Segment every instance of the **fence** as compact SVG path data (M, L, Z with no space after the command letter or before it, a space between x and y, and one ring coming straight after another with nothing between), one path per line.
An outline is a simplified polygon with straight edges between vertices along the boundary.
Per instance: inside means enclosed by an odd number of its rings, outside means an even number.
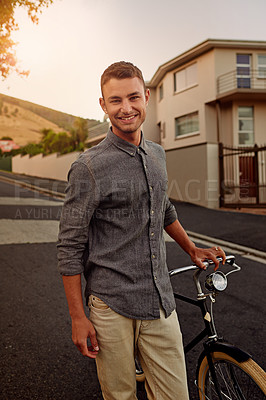
M220 143L219 148L220 185L220 206L223 207L266 207L266 146L240 147L232 147L226 146Z
M0 170L2 170L11 171L12 169L12 157L10 156L4 156L0 157Z

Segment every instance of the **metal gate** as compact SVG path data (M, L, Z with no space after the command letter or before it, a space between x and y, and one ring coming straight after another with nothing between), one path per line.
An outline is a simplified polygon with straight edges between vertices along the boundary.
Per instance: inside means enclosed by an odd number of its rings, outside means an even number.
M244 206L247 207L266 207L266 146L240 147L232 147L224 145L220 142L219 147L220 186L220 207L227 207L240 208Z

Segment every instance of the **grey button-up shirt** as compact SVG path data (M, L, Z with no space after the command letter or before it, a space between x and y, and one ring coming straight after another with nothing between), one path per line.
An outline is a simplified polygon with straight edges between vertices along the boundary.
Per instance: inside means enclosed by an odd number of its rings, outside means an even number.
M59 270L62 275L73 275L84 273L87 283L85 291L86 298L92 293L100 298L115 311L127 317L138 319L155 319L160 317L159 308L161 303L167 317L176 308L166 263L166 252L162 229L175 221L177 217L175 209L167 197L167 176L164 150L158 144L145 140L143 136L138 147L116 136L110 129L105 139L98 145L84 152L71 167L69 174L69 181L66 191L66 197L61 216L58 249Z

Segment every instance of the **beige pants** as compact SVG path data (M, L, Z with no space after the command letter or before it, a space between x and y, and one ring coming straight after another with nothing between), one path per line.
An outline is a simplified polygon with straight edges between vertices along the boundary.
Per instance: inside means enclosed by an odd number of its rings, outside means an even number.
M153 400L189 400L188 395L186 373L181 332L175 310L167 319L162 309L160 313L160 319L154 320L135 320L124 317L110 309L104 302L91 294L89 299L90 319L95 328L100 349L96 359L97 371L103 395L105 400L136 400L135 356L137 353L146 377L146 388L148 399Z

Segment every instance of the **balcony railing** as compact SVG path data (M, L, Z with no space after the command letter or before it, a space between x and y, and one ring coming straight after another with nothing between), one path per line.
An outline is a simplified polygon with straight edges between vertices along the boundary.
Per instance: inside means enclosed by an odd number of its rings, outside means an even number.
M246 71L241 76L241 71L234 70L234 71L229 72L218 77L217 82L217 95L227 92L238 89L242 89L261 90L266 89L266 76L265 71L253 70Z

